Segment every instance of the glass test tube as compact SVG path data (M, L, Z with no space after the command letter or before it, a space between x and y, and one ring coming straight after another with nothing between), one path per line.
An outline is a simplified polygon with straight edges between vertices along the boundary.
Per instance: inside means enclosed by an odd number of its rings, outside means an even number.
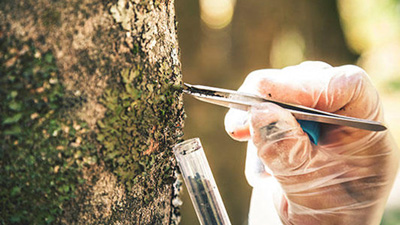
M173 149L191 199L198 217L202 225L231 225L230 221L219 192L207 160L199 138L193 138L176 145Z

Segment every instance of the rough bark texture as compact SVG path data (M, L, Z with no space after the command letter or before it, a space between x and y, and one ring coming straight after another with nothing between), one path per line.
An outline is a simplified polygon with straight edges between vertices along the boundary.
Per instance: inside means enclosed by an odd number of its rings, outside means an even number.
M173 1L143 0L83 0L28 0L22 1L6 0L0 2L0 32L1 48L0 53L1 131L0 161L1 171L1 224L35 223L100 224L167 224L176 223L178 210L172 203L177 194L174 185L176 178L174 174L175 164L171 148L182 136L183 113L181 95L181 76ZM19 169L20 165L29 163L29 168Z

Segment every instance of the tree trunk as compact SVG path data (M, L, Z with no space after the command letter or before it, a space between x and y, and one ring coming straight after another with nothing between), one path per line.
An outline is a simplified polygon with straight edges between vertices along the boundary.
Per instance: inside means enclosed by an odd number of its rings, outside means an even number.
M176 224L178 209L173 203L177 195L174 157L171 148L182 137L183 111L181 93L181 72L176 32L174 1L144 0L57 0L1 0L0 5L0 147L0 224L42 224L46 223L79 224Z

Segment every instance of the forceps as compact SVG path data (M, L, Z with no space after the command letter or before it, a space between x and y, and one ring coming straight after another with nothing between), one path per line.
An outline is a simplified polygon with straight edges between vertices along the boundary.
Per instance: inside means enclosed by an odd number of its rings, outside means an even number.
M252 94L236 91L200 85L193 85L185 83L184 86L183 92L189 94L202 101L226 107L245 111L249 111L252 106L256 104L268 102L273 103L288 110L297 120L313 121L317 122L351 127L373 131L383 131L387 129L381 122L374 121L339 115L303 106L281 102L260 97Z

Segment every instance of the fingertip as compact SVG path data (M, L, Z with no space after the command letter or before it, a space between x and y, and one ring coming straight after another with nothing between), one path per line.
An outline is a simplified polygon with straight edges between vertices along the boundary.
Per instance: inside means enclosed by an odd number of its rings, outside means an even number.
M226 114L224 123L226 132L227 132L229 136L235 140L240 141L246 141L250 139L250 129L248 121L248 113L244 111L234 109L230 109L227 114Z
M246 124L242 126L235 127L235 129L231 130L226 130L230 137L237 141L246 141L250 139L251 137L250 128L249 124Z

